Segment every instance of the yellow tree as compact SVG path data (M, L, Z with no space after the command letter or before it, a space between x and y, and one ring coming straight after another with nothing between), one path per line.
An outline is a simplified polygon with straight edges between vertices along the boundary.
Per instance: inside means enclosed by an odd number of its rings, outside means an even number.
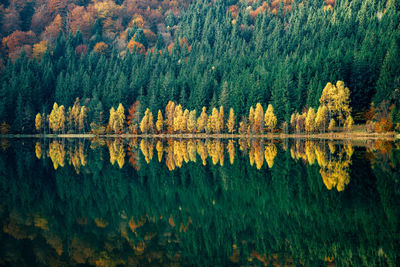
M328 118L328 111L326 106L324 105L318 107L318 108L315 120L315 127L320 130L318 131L325 132L326 130L326 126Z
M201 133L204 132L207 124L207 118L206 107L204 107L203 106L202 111L198 119L197 120L197 131Z
M174 133L175 132L181 131L182 124L183 120L183 112L182 107L180 104L175 107L173 122Z
M249 122L248 127L248 131L249 135L251 133L253 128L254 128L254 110L253 106L251 106L249 111L249 115L248 120Z
M259 134L259 133L263 133L264 125L264 113L263 108L260 103L257 103L256 106L254 114L254 121L253 128L253 132Z
M190 111L188 120L187 121L187 131L190 133L194 133L196 129L196 110L191 110L193 111Z
M290 123L290 127L293 132L297 131L296 130L297 117L298 115L297 110L296 112L291 114Z
M189 117L189 112L190 114L189 110L185 109L184 113L183 113L180 129L181 132L184 133L187 131L187 124Z
M167 129L168 133L172 133L174 130L174 117L175 107L175 103L171 101L169 101L165 109L166 121Z
M114 107L111 107L110 112L109 118L109 122L107 126L107 132L111 132L113 130L113 126L115 122L116 118L116 113Z
M217 132L219 133L224 131L224 124L225 126L224 117L224 110L223 106L220 106L218 115L218 119L216 125Z
M87 108L84 106L82 106L79 115L79 120L78 118L79 124L79 131L85 133L86 129L87 122L88 112Z
M40 133L42 128L43 128L43 122L42 117L40 113L38 113L35 118L35 126L36 130Z
M162 133L164 125L164 122L161 110L158 110L158 112L156 124L156 129L158 133Z
M58 127L58 131L63 132L64 134L65 130L65 123L66 119L65 114L65 108L62 104L59 108L57 113L59 114L57 115L58 121L57 120Z
M235 129L234 130L235 126L235 121L236 119L233 108L230 108L229 115L226 127L227 127L229 133L233 133Z
M345 129L350 132L352 129L352 127L354 123L354 121L351 115L349 115L349 117L348 115L344 125Z
M314 132L315 128L315 120L316 116L315 112L313 108L309 108L305 121L305 130L307 133Z
M328 128L328 130L332 132L336 126L336 123L334 119L332 118L330 121Z
M154 125L153 124L153 116L151 111L147 108L145 112L145 114L140 124L140 129L142 133L148 133L148 132L153 130Z
M350 101L350 92L349 88L345 86L343 81L337 81L336 86L328 82L323 91L320 100L321 104L326 106L328 110L329 116L329 120L336 118L339 124L339 129L341 123L349 116L351 112Z
M275 115L274 114L274 109L272 105L270 104L269 104L264 116L265 127L267 128L272 132L276 126L277 122L277 119Z
M59 108L57 103L56 102L53 104L53 108L49 116L49 127L52 131L56 132L58 129L57 130L57 125L58 117L57 119L58 114L58 110Z
M121 133L124 131L125 119L125 113L123 105L120 103L116 111L116 121L114 122L113 129L115 133Z
M219 113L217 109L215 108L213 108L211 116L209 118L209 131L214 133L218 133L220 132L218 120L219 118Z

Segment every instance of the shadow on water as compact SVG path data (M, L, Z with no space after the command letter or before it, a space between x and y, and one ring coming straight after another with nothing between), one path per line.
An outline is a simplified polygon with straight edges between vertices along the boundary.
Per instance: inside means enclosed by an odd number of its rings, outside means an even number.
M398 143L377 140L358 143L340 141L221 139L95 139L91 140L69 139L6 140L0 143L0 211L2 231L0 231L0 266L57 266L80 265L115 266L133 265L207 265L230 266L235 265L314 266L354 266L375 265L399 266L400 170L400 147Z

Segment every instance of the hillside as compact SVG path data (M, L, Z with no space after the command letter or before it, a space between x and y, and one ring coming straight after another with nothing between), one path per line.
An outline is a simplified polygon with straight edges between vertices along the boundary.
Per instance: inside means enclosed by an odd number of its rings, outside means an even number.
M110 110L121 104L127 109L138 100L134 107L137 114L127 122L138 125L147 108L154 114L165 109L170 100L181 104L183 109L196 110L199 116L204 106L210 116L213 108L224 107L222 114L227 118L231 107L235 112L235 124L247 117L250 109L260 102L265 108L271 103L280 129L283 122L289 123L293 113L306 114L310 108L318 109L323 90L329 82L343 81L350 92L350 113L356 122L370 121L391 130L400 122L400 72L400 3L393 0L326 0L242 1L230 0L200 1L76 0L66 1L56 0L0 1L1 40L0 122L11 127L11 133L34 133L36 114L50 114L54 102L65 107L65 113L79 99L79 105L87 107L87 130L91 122L106 126Z

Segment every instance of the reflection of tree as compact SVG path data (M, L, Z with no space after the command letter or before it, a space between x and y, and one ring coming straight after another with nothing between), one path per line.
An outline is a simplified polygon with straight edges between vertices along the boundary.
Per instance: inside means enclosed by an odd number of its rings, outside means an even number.
M335 154L330 153L328 143L289 142L291 153L285 152L275 143L243 140L244 150L255 155L270 149L274 166L271 170L261 167L262 171L257 170L257 163L254 158L254 167L249 164L249 155L238 149L233 164L220 165L221 150L230 154L236 143L222 140L184 140L180 142L158 140L151 143L162 147L164 159L159 163L157 157L142 165L139 171L125 164L121 170L101 160L105 147L86 151L83 143L86 165L80 167L79 177L75 176L76 170L69 157L71 152L79 151L80 145L74 142L65 142L65 162L70 164L56 170L39 165L34 168L24 156L28 154L36 163L35 142L29 148L31 153L23 153L23 148L15 152L13 145L6 154L0 154L0 193L5 196L0 205L0 238L7 241L3 247L6 263L23 266L33 259L42 265L56 264L66 266L79 264L111 266L122 265L159 265L171 263L228 266L235 262L239 265L289 265L324 266L331 262L339 265L396 265L399 259L397 249L399 242L398 234L399 202L397 180L400 154L395 148L387 156L379 155L378 149L366 153L361 149L356 150L352 165L360 169L351 173L354 186L346 188L346 194L337 194L344 182L331 185L337 189L328 192L322 184L320 170L326 171L337 168L336 162L349 173L343 162L350 161L354 149L350 144L331 143L335 148ZM125 147L140 155L137 161L145 162L140 146L129 143ZM174 173L170 173L163 163L169 156L175 167ZM373 170L361 155L373 153ZM195 165L194 159L204 153L205 167L199 159ZM179 169L175 166L176 157L181 157L182 165ZM214 148L215 164L207 151ZM28 253L19 252L22 244ZM298 157L299 161L290 159L291 154ZM385 231L376 231L384 227Z
M350 173L351 157L354 151L352 145L349 143L335 145L333 142L328 142L327 146L323 141L318 143L314 141L308 140L304 142L297 140L295 146L292 146L291 153L292 158L296 159L301 159L311 165L315 164L316 161L320 168L320 172L323 182L328 190L335 188L339 191L343 191L345 187L350 181ZM338 149L335 147L338 146Z
M125 152L124 145L123 141L116 139L113 141L108 141L107 139L107 145L109 149L110 158L110 162L113 166L116 161L120 169L121 168L122 168L125 162Z
M53 142L49 144L49 155L53 163L54 168L56 171L59 166L64 167L65 162L65 147L63 143L59 143L58 141L53 141Z

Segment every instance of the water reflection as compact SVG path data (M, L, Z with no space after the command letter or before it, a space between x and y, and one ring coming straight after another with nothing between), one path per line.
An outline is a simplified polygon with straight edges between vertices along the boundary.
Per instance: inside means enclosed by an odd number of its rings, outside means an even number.
M323 141L299 140L281 141L240 139L236 140L172 140L153 139L64 140L11 141L0 154L0 214L1 220L0 243L0 265L27 266L65 266L82 264L100 266L194 265L335 266L399 266L400 198L400 147L396 143L369 141L358 144L340 141Z
M291 142L275 142L258 139L251 140L247 139L231 140L209 139L205 140L199 139L186 139L182 140L170 139L165 140L143 139L132 139L128 140L120 139L111 139L107 140L92 140L91 149L96 149L103 146L107 146L111 164L123 168L125 164L125 159L128 155L130 165L138 170L138 158L140 153L148 165L153 160L155 152L157 161L165 164L170 171L180 168L186 163L195 162L199 159L203 166L207 166L207 159L213 165L224 166L226 156L229 164L233 165L235 161L236 151L248 156L250 165L259 170L265 165L269 168L273 168L275 158L278 152L277 146L281 146L285 152L290 146L290 154L292 159L311 165L319 164L321 177L326 187L329 191L334 188L338 191L343 191L350 180L350 168L352 155L354 151L353 146L350 142L326 141L298 140ZM41 152L48 147L46 155L51 159L55 170L65 166L65 161L74 167L78 175L81 167L87 165L88 146L84 146L83 141L69 142L54 140L47 145L37 141L35 147L36 157L40 159L45 155ZM386 148L379 140L375 145L368 144L370 150Z

